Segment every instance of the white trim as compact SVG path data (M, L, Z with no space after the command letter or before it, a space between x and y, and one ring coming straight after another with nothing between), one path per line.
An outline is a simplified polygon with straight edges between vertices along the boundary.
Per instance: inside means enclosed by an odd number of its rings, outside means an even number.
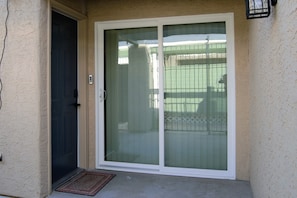
M159 46L158 50L159 72L159 163L160 169L163 169L165 165L164 163L165 155L165 146L164 148L165 137L164 128L165 130L164 123L164 80L163 59L164 61L163 52L163 31L162 24L159 24L158 27L158 42Z
M197 15L193 15L174 17L151 18L145 19L141 19L119 20L115 20L99 22L95 22L95 27L102 30L116 29L131 28L146 27L150 27L154 26L156 27L159 25L175 25L182 24L203 23L218 22L227 21L231 19L231 17L233 21L234 14L232 13L221 13L217 14L213 14Z
M234 21L234 16L233 14L229 14L226 18L227 41L227 78L228 86L227 93L228 111L227 109L228 115L228 130L227 128L228 134L228 159L228 167L230 172L230 176L234 179L236 178L236 96L235 91L236 93L235 70L235 48ZM230 145L229 143L230 141L231 143Z
M104 131L104 102L100 101L100 95L104 89L104 67L99 67L99 65L103 65L104 63L104 54L99 52L104 52L103 45L95 45L95 58L96 56L95 62L96 66L95 68L96 80L95 78L97 90L96 91L96 117L98 117L98 119L96 119L96 167L100 167L100 162L104 161L104 157L103 159L104 154L100 153L100 151L104 151L104 133L99 133L99 131ZM95 29L96 33L95 34L95 43L103 43L104 41L104 36L103 31L99 31ZM100 125L98 124L100 121Z
M236 179L231 177L227 171L215 170L199 169L185 168L181 168L167 167L159 168L161 167L157 165L153 165L137 164L131 163L111 162L106 162L95 168L105 170L123 171L127 172L144 173L150 174L167 175L177 176L198 177L203 178L224 179L232 179L230 180Z
M95 22L95 47L96 81L96 133L96 168L101 169L118 170L149 173L171 175L175 175L227 179L236 179L236 173L236 114L235 74L234 27L234 17L233 13L225 13L221 14L199 15L190 16L158 18L131 20ZM104 88L104 60L103 51L104 41L103 34L104 30L115 29L145 27L158 27L159 47L159 72L160 93L164 92L163 73L162 43L163 33L162 26L167 25L189 24L196 23L207 23L210 22L226 22L227 46L227 56L228 100L228 146L227 150L228 162L228 170L224 171L218 170L194 169L186 168L173 168L164 166L164 98L163 94L160 94L159 98L160 102L159 108L159 129L161 132L159 136L159 165L148 165L127 163L111 162L104 161L104 102L100 102L100 93Z

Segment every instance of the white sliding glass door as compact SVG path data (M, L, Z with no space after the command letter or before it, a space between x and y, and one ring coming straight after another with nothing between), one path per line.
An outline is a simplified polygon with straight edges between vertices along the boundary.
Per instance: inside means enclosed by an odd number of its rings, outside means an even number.
M165 174L235 179L235 92L233 14L223 14L221 15L193 16L186 17L107 22L96 23L96 59L97 81L96 85L97 103L97 127L96 150L97 168L158 173Z

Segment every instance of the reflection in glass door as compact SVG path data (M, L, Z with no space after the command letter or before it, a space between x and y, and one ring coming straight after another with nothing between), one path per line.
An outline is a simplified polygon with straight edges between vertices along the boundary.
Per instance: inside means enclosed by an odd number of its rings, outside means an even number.
M105 161L136 163L145 164L159 164L159 155L158 106L157 102L158 92L158 77L157 51L158 43L156 26L149 28L141 28L117 30L105 30L105 38L105 96Z
M164 104L165 146L165 166L202 169L227 170L227 80L226 51L226 38L225 23L216 23L181 25L164 26L164 70L165 74L164 87L165 94Z

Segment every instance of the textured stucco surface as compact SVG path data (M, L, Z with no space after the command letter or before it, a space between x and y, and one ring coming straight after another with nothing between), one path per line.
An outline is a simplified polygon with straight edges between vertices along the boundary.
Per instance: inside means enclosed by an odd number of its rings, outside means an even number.
M50 162L48 161L50 154L49 144L50 140L49 133L49 77L48 57L49 53L48 5L49 1L43 0L9 0L11 14L8 23L9 33L3 63L0 69L0 74L4 84L4 89L2 95L3 107L0 113L0 151L4 156L4 161L0 163L0 194L24 197L43 197L49 193L50 179ZM200 0L154 0L140 1L136 0L116 1L91 0L87 1L79 0L75 1L65 0L58 0L76 11L84 13L87 6L88 22L88 38L87 42L88 54L88 73L93 75L95 70L94 61L94 22L98 21L160 17L190 15L217 13L234 12L235 27L236 85L236 135L236 145L237 179L249 180L249 107L248 50L248 25L244 15L244 3L236 0L227 0L222 2L217 0L204 1ZM95 168L95 86L89 86L87 93L89 98L88 115L89 136L86 136L89 154L89 168ZM3 45L1 41L4 33L3 26L5 14L5 0L0 0L0 50Z
M249 89L249 85L248 52L248 23L245 17L245 8L244 1L230 0L219 1L215 0L202 1L202 0L152 0L140 1L136 0L114 1L100 1L90 0L87 5L88 17L89 18L88 41L88 69L89 73L94 74L95 70L94 61L94 22L99 21L148 18L159 17L179 16L233 12L235 24L235 49L236 81L236 167L236 176L238 179L249 180ZM95 86L89 87L89 146L89 160L90 168L95 168L95 162Z
M263 198L267 197L274 198L285 197L290 198L297 197L297 111L297 25L297 4L295 0L278 1L277 6L273 9L272 14L269 18L250 21L250 80L251 84L250 88L251 98L250 126L251 132L251 183L255 198Z
M0 162L0 194L22 197L43 197L47 190L48 186L47 180L48 170L48 159L47 140L48 142L47 121L46 73L47 55L47 26L46 1L40 0L9 0L9 7L10 13L8 21L8 34L5 52L3 62L0 69L0 73L3 83L3 90L2 94L3 106L0 112L0 152L3 153L3 162ZM7 0L0 0L0 50L3 45L2 39L4 35L4 20L6 13L5 5Z

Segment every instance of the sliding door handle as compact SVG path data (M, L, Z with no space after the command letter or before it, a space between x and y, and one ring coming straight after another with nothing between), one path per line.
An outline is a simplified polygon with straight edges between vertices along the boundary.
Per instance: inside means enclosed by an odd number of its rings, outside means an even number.
M102 90L101 88L99 98L100 98L100 102L104 102L102 101L106 100L107 96L107 94L106 90Z

